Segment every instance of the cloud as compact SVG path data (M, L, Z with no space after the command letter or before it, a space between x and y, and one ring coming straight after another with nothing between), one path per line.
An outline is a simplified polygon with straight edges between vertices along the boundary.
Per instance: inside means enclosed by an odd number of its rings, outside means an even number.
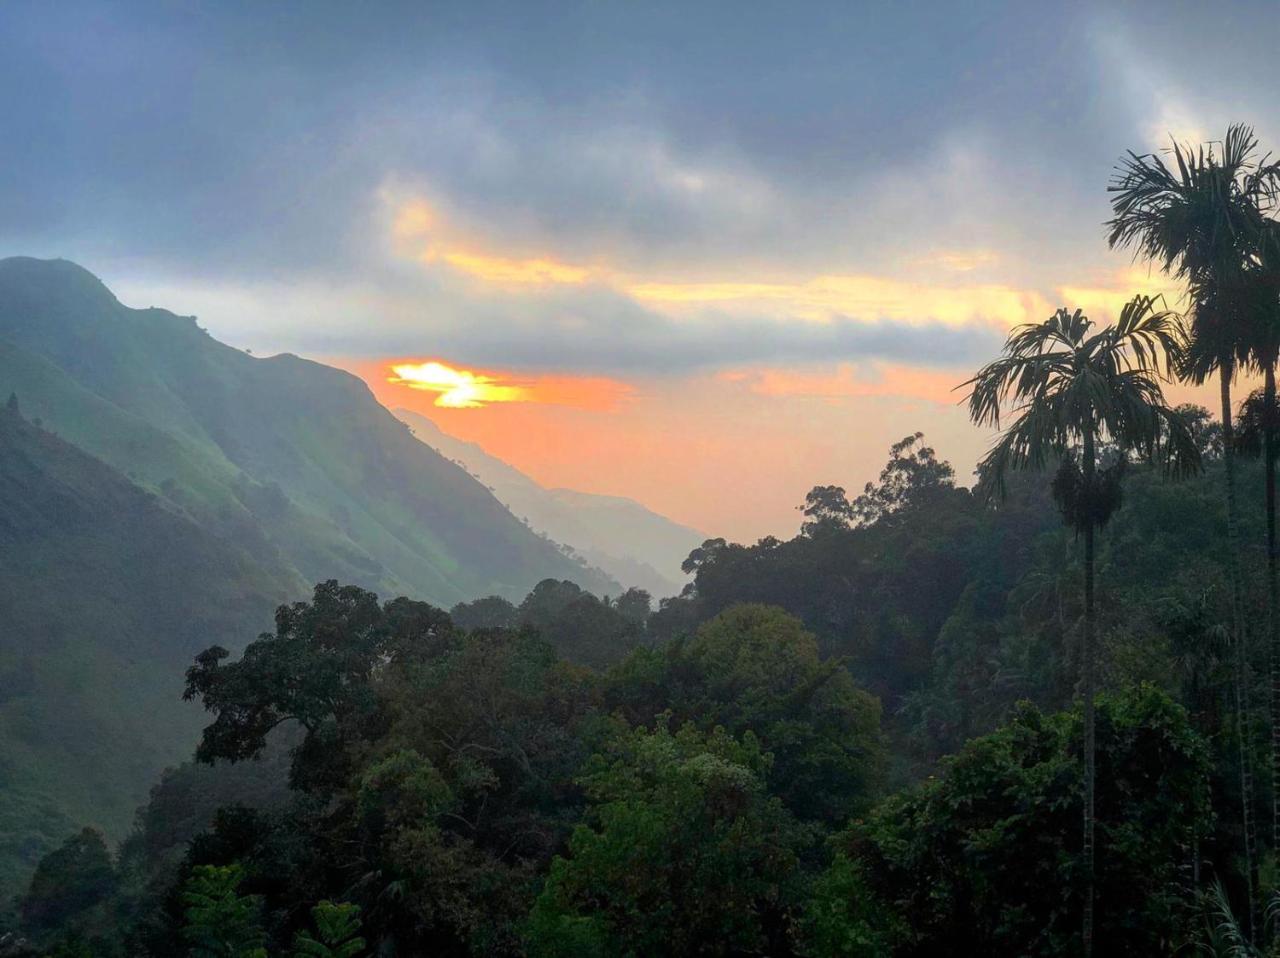
M745 365L790 365L800 363L879 359L953 368L970 364L998 350L1003 334L994 327L955 327L937 323L902 324L889 321L866 321L837 317L823 323L797 323L771 318L735 318L730 321L681 321L650 312L606 290L595 290L572 302L539 303L540 321L526 307L523 320L503 322L503 316L481 310L470 315L484 317L460 326L438 327L429 332L411 331L332 341L356 351L413 352L413 342L481 365L502 365L516 369L573 370L614 375L679 375L698 370L715 370ZM400 348L377 350L378 343ZM576 315L591 317L575 323Z
M199 313L215 332L256 349L446 357L487 368L656 373L762 363L879 361L956 368L991 354L1008 325L1045 314L1063 295L1112 309L1118 293L1106 278L1126 257L1105 251L1106 177L1125 148L1144 146L1151 121L1218 129L1221 104L1265 118L1273 91L1252 68L1278 40L1275 18L1257 18L1245 37L1205 11L1182 9L1157 24L1094 7L947 9L922 26L909 9L886 7L871 18L846 3L812 4L801 17L783 7L592 5L510 11L390 4L369 12L320 1L302 12L221 5L190 14L73 2L0 6L0 107L10 138L0 165L0 252L71 256L125 289L162 291L149 301ZM1202 63L1194 88L1170 85L1165 63ZM1151 98L1156 86L1173 91L1164 105ZM406 275L405 248L422 275Z
M390 243L399 255L410 257L433 269L443 265L484 283L500 287L580 286L589 282L608 288L649 307L666 312L713 307L723 312L772 313L791 319L825 321L833 317L951 325L988 324L1009 327L1052 311L1040 296L995 283L942 283L872 275L832 274L786 281L742 281L727 277L672 280L642 272L630 264L599 259L591 265L568 263L549 253L531 255L496 247L493 240L460 230L436 211L436 205L420 197L401 201L388 191L383 200L392 205ZM941 250L908 264L914 270L939 266L948 273L968 273L998 260L990 250Z

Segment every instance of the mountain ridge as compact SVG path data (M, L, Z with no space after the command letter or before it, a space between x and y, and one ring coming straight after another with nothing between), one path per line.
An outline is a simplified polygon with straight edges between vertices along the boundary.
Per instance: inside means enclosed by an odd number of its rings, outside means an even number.
M203 523L235 536L255 527L306 580L336 577L388 593L415 595L445 606L491 592L517 599L543 577L569 578L598 593L617 588L611 579L564 556L553 544L533 534L466 472L423 446L379 403L358 376L291 354L254 358L211 337L193 318L163 310L126 308L94 274L71 262L13 258L0 261L0 387L24 379L32 413ZM95 429L82 425L96 416Z
M478 444L449 435L427 415L397 407L391 412L409 425L420 440L457 462L493 490L496 497L534 529L574 549L589 562L603 569L624 585L641 587L658 597L678 594L685 576L679 565L708 536L654 512L633 498L545 487L507 462L491 454Z

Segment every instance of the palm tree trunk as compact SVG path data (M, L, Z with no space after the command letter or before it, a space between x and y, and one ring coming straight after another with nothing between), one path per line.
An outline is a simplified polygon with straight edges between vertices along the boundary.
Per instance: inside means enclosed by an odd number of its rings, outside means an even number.
M1085 528L1085 611L1081 650L1084 724L1083 734L1084 770L1083 823L1082 853L1085 882L1082 924L1082 943L1085 958L1090 958L1092 949L1095 877L1094 873L1095 791L1095 765L1094 640L1095 618L1094 583L1094 527L1091 521ZM1091 430L1086 430L1084 438L1084 474L1086 490L1092 495L1095 469L1094 437Z
M1246 893L1248 898L1249 936L1253 941L1259 924L1255 890L1258 884L1256 845L1256 829L1253 813L1253 779L1248 738L1248 666L1241 600L1242 576L1239 557L1233 430L1230 385L1234 372L1234 365L1228 361L1222 363L1220 374L1220 389L1222 412L1224 472L1226 481L1228 557L1232 613L1232 640L1235 652L1234 691L1240 772L1241 810L1244 839Z
M1271 357L1264 368L1264 409L1263 452L1265 465L1268 585L1268 635L1270 687L1273 849L1280 849L1280 636L1277 631L1280 626L1280 613L1277 608L1280 592L1277 574L1276 498L1274 447L1274 422L1276 397L1275 358Z

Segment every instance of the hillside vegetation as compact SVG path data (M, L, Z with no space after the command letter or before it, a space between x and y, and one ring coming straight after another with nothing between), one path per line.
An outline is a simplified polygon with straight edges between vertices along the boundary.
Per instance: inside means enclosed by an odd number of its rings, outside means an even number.
M158 772L187 754L202 722L198 710L179 702L181 671L192 655L213 640L239 647L270 624L272 609L299 591L300 583L291 573L259 562L242 549L207 532L111 468L24 419L16 402L0 410L0 757L0 895L11 899L40 856L73 825L94 825L119 839Z

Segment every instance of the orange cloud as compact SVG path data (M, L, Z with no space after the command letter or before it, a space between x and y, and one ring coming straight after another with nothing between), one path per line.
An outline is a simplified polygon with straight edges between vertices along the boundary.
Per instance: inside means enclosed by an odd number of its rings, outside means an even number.
M1101 282L1095 285L1080 285L1062 286L1057 289L1064 305L1071 309L1081 308L1096 324L1116 320L1124 305L1138 293L1154 296L1163 296L1166 309L1178 310L1184 307L1184 289L1164 275L1138 268L1132 268L1101 277Z
M431 208L422 200L414 200L403 205L395 215L392 230L395 237L402 240L407 240L426 235L431 229L436 220L435 216Z
M658 305L716 304L753 310L765 303L783 304L795 317L823 322L838 316L869 320L885 319L906 323L937 322L952 326L989 323L1010 327L1049 315L1053 310L1041 295L1001 285L937 286L867 275L827 275L796 283L633 283L625 290L636 299Z
M766 309L807 321L826 322L838 317L871 322L883 320L906 324L940 323L949 326L992 325L1006 329L1047 318L1058 306L1081 307L1101 322L1116 317L1121 306L1137 292L1164 293L1171 307L1177 306L1177 291L1161 278L1138 268L1105 273L1091 280L1047 289L1022 288L996 282L977 282L964 275L998 263L997 253L984 248L940 250L906 264L901 276L835 273L777 281L743 281L715 278L677 282L633 273L604 263L581 264L564 261L552 254L499 251L460 232L422 199L399 200L388 196L393 209L391 230L398 251L426 263L439 263L483 283L509 289L601 283L610 286L637 301L673 315L713 306L721 313L754 316Z
M549 255L517 256L489 251L482 245L466 239L423 199L416 198L400 203L387 198L395 207L390 229L398 253L427 263L442 262L455 270L492 285L518 287L584 283L592 276L592 269L565 263Z
M501 285L517 285L580 284L586 282L590 275L589 269L570 265L548 258L515 259L459 250L450 250L439 254L441 259L452 267L484 281Z

